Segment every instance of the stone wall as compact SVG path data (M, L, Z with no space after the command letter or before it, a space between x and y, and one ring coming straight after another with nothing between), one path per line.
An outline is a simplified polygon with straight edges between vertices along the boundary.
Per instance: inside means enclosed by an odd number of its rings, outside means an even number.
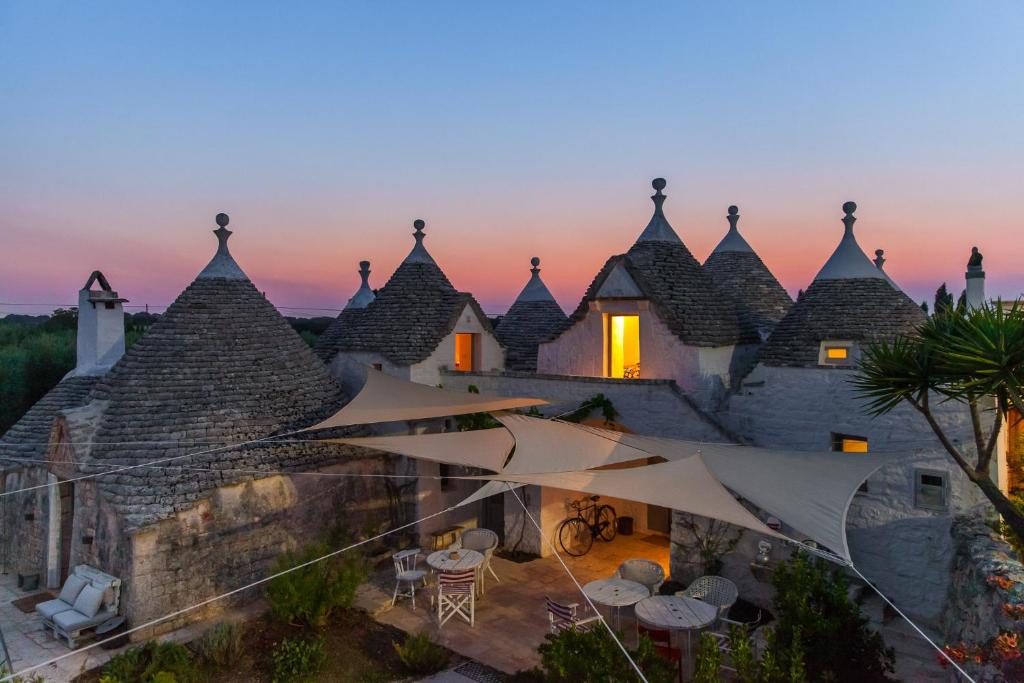
M1024 606L1024 568L1010 546L999 538L984 522L972 517L957 517L952 524L953 567L948 597L942 619L942 629L947 643L982 644L1003 631L1016 631L1016 623L1004 606Z
M584 401L601 393L611 400L618 413L617 422L640 434L703 441L728 442L732 440L726 431L708 414L692 403L672 380L620 379L507 372L462 373L446 372L442 375L444 386L455 391L466 391L469 385L474 385L483 393L505 396L538 397L549 401L550 405L540 407L545 415L556 415L575 409Z
M0 571L23 574L39 574L40 586L46 585L46 536L50 488L43 488L10 495L0 498ZM23 467L5 471L0 477L0 490L8 492L48 483L48 473L43 467Z
M413 520L412 494L395 502L392 480L376 478L306 476L297 474L272 476L221 488L175 516L134 530L120 530L119 539L99 538L88 548L78 547L78 560L87 560L123 579L122 610L133 624L139 624L267 576L280 553L302 547L339 524L355 539ZM261 595L264 587L260 587L164 623L138 637L167 631L191 620L213 616L233 602L243 602ZM318 470L330 473L393 473L396 467L389 456L355 459ZM100 502L92 511L99 527L117 529L119 522ZM79 508L83 520L91 520L90 510Z
M756 445L823 451L831 450L833 433L868 438L869 450L894 460L867 480L867 492L859 492L852 500L847 520L848 538L852 556L857 567L902 609L933 628L939 625L944 597L948 591L953 552L949 528L952 514L977 509L984 498L948 457L922 417L904 406L880 417L871 417L849 383L853 372L846 370L757 366L717 417ZM942 512L916 507L914 494L915 469L935 470L949 477L949 510ZM959 406L949 405L940 411L940 419L956 441L971 443L968 416ZM745 541L739 550L752 555L754 551Z

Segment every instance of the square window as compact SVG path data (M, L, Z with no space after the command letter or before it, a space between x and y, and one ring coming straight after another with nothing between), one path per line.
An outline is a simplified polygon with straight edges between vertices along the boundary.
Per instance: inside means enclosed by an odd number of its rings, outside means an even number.
M948 472L936 470L914 469L914 506L920 509L943 511L948 510Z
M856 353L856 348L854 342L848 341L822 341L820 344L818 362L819 365L844 367L853 365Z

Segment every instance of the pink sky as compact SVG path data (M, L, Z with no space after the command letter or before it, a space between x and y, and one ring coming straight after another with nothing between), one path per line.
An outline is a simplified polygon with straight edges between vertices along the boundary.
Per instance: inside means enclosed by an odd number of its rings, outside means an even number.
M105 271L114 287L134 304L166 305L190 282L214 252L213 215L221 209L231 214L231 250L242 267L275 304L282 307L340 308L358 285L357 261L372 261L371 286L380 287L411 247L412 218L427 219L427 247L458 289L472 292L490 314L504 311L527 280L530 256L542 258L542 276L564 308L571 311L606 257L627 250L650 216L649 178L627 186L524 189L521 197L452 192L449 197L391 196L386 187L375 196L345 197L336 202L291 202L283 197L261 198L236 207L206 200L119 199L101 196L70 198L62 204L17 202L5 212L5 247L0 258L0 299L5 303L65 304L75 302L77 290L93 268ZM885 248L888 273L916 300L931 299L935 288L944 280L959 294L970 247L977 244L984 254L990 296L1018 297L1024 282L1024 245L1018 236L1016 214L976 191L944 199L929 191L903 193L899 198L858 197L857 238L869 256L877 247ZM677 232L701 262L726 230L725 209L730 201L740 204L740 230L791 294L806 286L841 237L841 195L791 198L754 193L748 204L739 196L674 185L670 176L666 212ZM42 310L3 307L5 313ZM315 316L316 311L284 312Z

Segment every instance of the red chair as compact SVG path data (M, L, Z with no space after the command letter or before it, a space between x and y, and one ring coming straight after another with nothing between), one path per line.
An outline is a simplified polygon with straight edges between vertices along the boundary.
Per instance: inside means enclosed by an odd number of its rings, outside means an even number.
M683 659L681 651L671 645L671 632L667 630L649 628L639 623L637 624L638 634L638 638L646 634L651 641L657 653L663 658L669 661L678 672L678 680L682 683L683 679Z

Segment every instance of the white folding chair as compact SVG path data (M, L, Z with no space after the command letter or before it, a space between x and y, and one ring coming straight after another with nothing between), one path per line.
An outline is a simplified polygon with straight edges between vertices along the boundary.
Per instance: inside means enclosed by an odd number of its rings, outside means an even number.
M439 626L443 626L451 617L457 614L473 627L475 623L475 570L461 572L441 572L438 576L438 588L437 601Z
M410 597L413 609L415 610L415 604L416 582L422 582L426 587L426 571L417 569L417 564L422 550L418 548L399 551L393 557L396 578L396 582L392 602L392 608L395 604L398 597ZM408 592L400 592L403 584L408 584Z

